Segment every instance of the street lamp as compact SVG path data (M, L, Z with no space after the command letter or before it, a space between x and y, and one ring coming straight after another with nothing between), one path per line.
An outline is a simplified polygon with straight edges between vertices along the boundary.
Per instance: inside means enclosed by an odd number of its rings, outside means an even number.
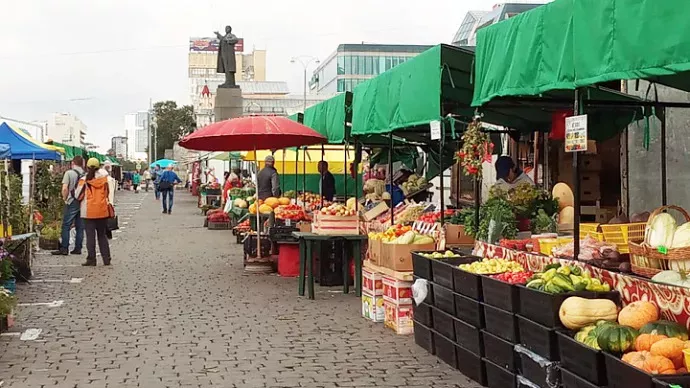
M303 82L303 114L307 107L307 71L308 67L312 62L318 65L320 62L318 58L311 56L298 56L296 57L292 57L290 62L294 64L294 63L298 63L302 65L304 73L303 72L304 77Z

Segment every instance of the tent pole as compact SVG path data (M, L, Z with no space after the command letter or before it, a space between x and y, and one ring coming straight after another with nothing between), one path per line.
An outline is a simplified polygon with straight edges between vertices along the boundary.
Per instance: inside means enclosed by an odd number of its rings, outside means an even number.
M662 206L666 206L668 202L667 193L667 168L666 145L666 112L665 108L662 108L661 131L661 179L662 201Z
M324 207L325 201L324 203L323 186L323 177L321 173L320 174L320 182L319 187L321 199L321 207ZM323 143L321 145L321 162L323 162L325 158L325 151Z
M443 159L443 150L445 131L445 121L441 119L441 137L439 140L439 171L440 183L439 187L440 197L440 222L442 228L444 225L445 204L444 191L444 182Z
M283 177L286 173L285 156L286 149L283 149L282 152L282 165ZM280 179L281 187L281 194L283 194L285 190L283 190L283 187L284 177Z
M349 170L348 167L348 144L346 141L344 149L344 184L345 200L347 201L348 197L349 199L348 192L348 188L347 179Z
M357 212L358 215L359 213L359 203L358 205L359 199L358 195L359 179L358 168L359 162L358 162L360 159L357 154L358 144L357 140L355 137L354 143L355 157L353 163L355 176L354 177L354 195L356 200L355 204L355 208Z
M259 172L258 165L259 167L258 161L256 161L257 169L255 176L255 181L257 196L256 202L257 206L255 206L256 212L257 228L256 233L257 231L257 257L261 259L261 240L260 242L261 234L261 229L259 205L259 194L258 196L259 189L258 178ZM254 151L255 159L259 159L256 158L257 152L256 145L254 145Z
M299 163L299 148L296 148L295 169L295 193L294 200L295 198L295 203L297 203L298 193L298 183L299 173L298 169Z
M303 150L303 193L306 193L306 167L307 151L306 146Z
M389 134L389 143L388 166L388 170L387 175L388 175L391 206L390 210L391 214L391 226L395 225L394 224L394 213L393 194L393 159L392 155L393 151L393 136L392 131Z
M573 152L573 158L572 165L573 169L574 193L574 223L573 227L574 249L574 260L578 260L580 249L580 220L581 214L580 193L580 179L579 152ZM581 102L582 94L580 90L576 88L575 90L574 111L574 115L581 115L583 106Z
M456 183L456 195L455 199L456 205L456 209L460 209L460 197L461 199L460 193L461 187L460 183L462 170L461 167L459 160L455 165L454 172L453 176L454 175ZM460 144L459 140L456 144L458 150L459 148L460 150Z

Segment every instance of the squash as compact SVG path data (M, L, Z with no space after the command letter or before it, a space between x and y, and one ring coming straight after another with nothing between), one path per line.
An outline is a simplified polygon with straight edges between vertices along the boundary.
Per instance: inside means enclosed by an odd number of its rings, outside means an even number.
M651 353L647 351L636 351L634 352L630 352L623 355L621 359L622 361L635 367L639 369L644 370L644 364L647 358L651 356Z
M560 211L559 216L559 224L573 224L574 222L574 209L572 206L568 206L566 207Z
M277 208L280 204L280 202L278 198L273 197L269 197L264 200L264 203L272 208Z
M630 326L638 330L643 326L648 323L658 320L659 314L657 307L653 303L645 301L637 301L629 304L621 310L618 316L618 322L622 325Z
M282 205L289 205L291 202L290 198L284 197L280 197L282 198L278 198L279 204Z
M263 204L259 206L259 212L262 214L270 214L273 212L273 208L269 205L267 204Z
M252 203L249 207L249 213L253 215L255 215L257 211L257 205L256 203Z
M654 374L675 374L676 370L672 361L666 357L660 356L650 355L645 359L644 364L643 370L649 373Z
M684 358L683 353L685 342L677 338L667 338L656 342L651 346L650 351L651 355L662 356L668 358L673 362L675 368L683 367L684 363L683 362Z
M611 300L605 299L588 299L577 297L569 297L562 302L559 311L559 316L562 324L567 328L572 330L576 330L597 322L601 320L615 320L618 315L617 306Z
M634 343L639 334L637 330L629 326L615 325L607 325L597 332L597 343L602 350L610 353L621 354L633 349Z
M652 345L661 340L669 338L665 335L649 334L640 334L637 338L635 342L635 347L634 347L636 351L649 351Z
M673 337L678 338L684 341L688 341L688 330L683 326L677 323L665 320L658 320L660 321L651 322L645 325L640 329L640 333L649 334L657 334L664 335L670 338Z
M676 286L690 288L690 281L684 273L679 272L676 270L666 270L658 273L651 278L652 282L662 283ZM690 261L686 260L669 260L669 267L674 268L686 268L690 269L690 265L685 261L690 262ZM682 262L680 263L674 263L676 262Z
M558 200L559 205L559 209L562 210L568 207L574 206L574 197L573 192L569 186L566 183L560 182L554 186L552 190L552 194L553 198ZM560 221L564 224L565 222Z

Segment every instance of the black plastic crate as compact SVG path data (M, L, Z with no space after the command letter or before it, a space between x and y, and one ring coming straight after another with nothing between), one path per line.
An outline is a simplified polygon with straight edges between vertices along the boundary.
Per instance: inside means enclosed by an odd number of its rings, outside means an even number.
M422 303L419 305L413 305L413 314L414 320L429 328L433 328L433 321L432 317L431 306L426 303Z
M455 336L457 344L479 356L483 356L484 348L480 329L458 319L454 318Z
M516 372L519 364L519 359L514 351L514 344L490 333L482 329L482 336L484 348L484 354L485 358L498 365L512 372Z
M557 336L558 346L562 369L564 368L596 386L607 386L606 367L603 353L599 350L594 349L578 342L573 337L573 333L566 331L558 331Z
M533 355L528 355L522 352L518 352L520 360L520 371L522 376L533 383L542 388L558 387L560 383L560 369L558 363L549 361L538 356L541 360L535 360Z
M559 361L558 342L556 334L557 330L549 328L538 323L530 320L525 317L518 315L519 342L528 349L546 359L552 361Z
M433 334L430 328L416 321L416 318L413 322L414 328L414 335L415 343L424 349L431 354L435 354L434 342L433 338Z
M483 302L487 304L501 309L507 311L515 313L519 311L519 289L514 285L492 278L489 276L481 276L482 288Z
M599 388L600 386L592 383L581 377L561 367L561 376L562 384L563 388Z
M484 315L485 329L492 334L512 343L519 343L519 333L516 315L510 312L484 304L482 304Z
M608 353L604 353L609 388L628 388L632 387L639 388L656 388L655 384L673 383L685 387L690 387L690 374L661 376L657 375L652 375L623 362L617 357ZM663 387L663 385L658 386Z
M438 259L431 260L432 275L434 283L445 287L449 289L454 289L454 273L457 269L457 266L461 264L470 263L478 260L478 257L462 257Z
M481 303L458 293L454 293L455 307L455 316L460 319L477 327L481 328L485 328L483 308Z
M449 314L455 315L456 311L455 308L455 304L454 295L453 291L440 285L436 285L433 287L434 301L434 306Z
M429 281L433 281L432 263L432 259L427 258L421 255L421 253L432 253L435 251L420 251L416 252L412 252L413 275L419 278L428 280Z
M457 292L478 301L482 301L481 275L476 274L465 271L458 268L454 268L453 275L453 289Z
M435 353L437 357L448 364L454 368L458 369L458 361L457 357L456 350L457 345L451 340L439 333L434 330L432 330Z
M456 345L457 365L457 369L463 374L474 381L484 386L487 384L485 364L481 357L458 345Z
M516 375L510 371L503 368L495 364L489 360L485 359L485 364L487 379L487 386L490 388L515 388L517 385L516 379Z
M437 308L431 307L432 313L433 325L433 329L437 332L451 340L454 341L456 340L455 336L454 317L442 311Z
M669 375L667 376L657 377L652 379L653 385L654 383L654 388L669 388L673 384L678 385L684 388L690 387L690 378L688 375L684 375L678 376Z

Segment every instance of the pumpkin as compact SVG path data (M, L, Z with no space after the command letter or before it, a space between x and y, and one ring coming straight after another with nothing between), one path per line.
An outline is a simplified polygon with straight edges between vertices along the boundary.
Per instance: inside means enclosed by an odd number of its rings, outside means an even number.
M273 208L269 205L267 204L263 204L259 206L259 212L262 214L269 214L273 212Z
M291 202L290 198L284 197L282 197L278 199L280 205L289 205Z
M670 338L673 337L678 338L684 341L688 340L688 330L683 326L677 323L665 320L658 320L660 321L651 322L646 324L640 329L640 333L649 334L656 334L665 335Z
M675 374L676 370L672 361L666 357L660 356L650 355L645 359L644 364L643 370L649 373L654 374Z
M659 314L657 307L653 303L645 301L637 301L629 304L621 310L618 316L618 322L622 325L630 326L638 330L642 328L645 324L658 320Z
M253 215L255 215L257 211L257 205L256 203L252 203L249 207L249 213Z
M661 340L669 338L665 335L649 334L640 334L637 338L635 342L635 350L640 351L649 351L652 345Z
M280 202L278 198L272 197L268 197L270 198L266 198L263 203L271 207L272 208L277 208L280 204Z
M588 299L577 297L569 297L562 302L559 311L560 322L567 328L573 330L577 330L602 320L615 320L618 315L617 306L611 300L605 299Z
M636 338L639 334L637 330L629 326L615 325L605 325L597 334L597 343L601 350L611 353L618 354L624 353L632 349Z
M651 356L651 353L647 351L636 351L634 352L630 352L623 355L621 359L622 361L635 367L639 369L644 369L644 364L647 358Z
M676 368L682 367L684 358L683 353L685 342L677 338L667 338L658 341L651 346L650 351L652 355L665 357L671 360Z

